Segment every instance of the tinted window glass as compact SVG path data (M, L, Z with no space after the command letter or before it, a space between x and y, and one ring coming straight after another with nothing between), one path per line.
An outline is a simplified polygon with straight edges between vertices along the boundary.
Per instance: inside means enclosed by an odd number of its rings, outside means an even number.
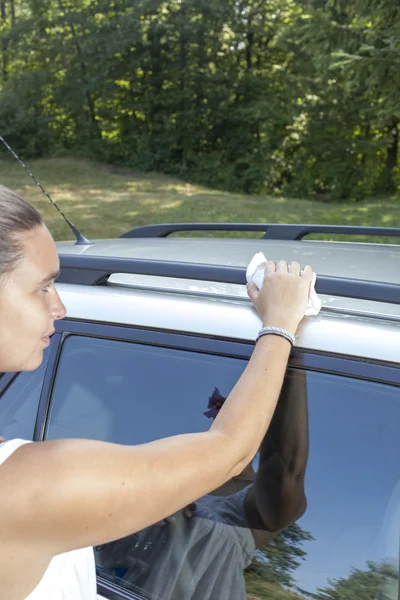
M399 434L400 412L400 389L376 383L317 373L308 373L308 391L310 434L310 455L306 475L307 511L298 524L314 538L304 543L305 559L293 573L296 583L301 589L316 593L317 600L344 599L350 598L365 599L397 600L400 520L400 438Z
M128 444L143 443L169 435L205 430L211 423L203 413L207 410L208 398L216 385L225 396L237 380L245 366L246 361L216 356L211 356L171 349L105 340L70 336L64 345L55 384L47 438L51 439L68 436L98 439Z
M0 397L0 434L6 439L19 438L28 440L33 439L34 428L37 414L38 406L49 355L49 347L43 352L43 361L40 367L34 371L19 373L11 384Z
M277 408L291 406L294 436L286 436L288 452L297 443L300 454L302 430L297 426L296 408L308 399L310 447L305 483L308 506L302 517L275 537L256 518L257 507L251 494L258 489L258 500L268 504L274 478L265 487L264 461L258 457L241 476L177 514L140 532L95 549L99 574L147 598L207 600L284 599L292 600L311 597L315 600L397 600L400 506L400 438L397 431L400 418L400 393L398 388L326 374L290 370ZM227 396L246 365L242 360L128 343L72 337L65 342L54 391L47 438L82 436L131 444L144 442L178 433L205 430L211 422L204 414L210 396ZM272 456L271 465L286 461L285 451ZM290 397L298 402L290 405Z

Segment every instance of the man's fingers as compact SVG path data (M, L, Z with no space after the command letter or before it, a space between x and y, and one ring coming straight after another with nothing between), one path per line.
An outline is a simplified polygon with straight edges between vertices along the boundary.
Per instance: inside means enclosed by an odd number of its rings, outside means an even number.
M257 296L259 292L258 287L253 283L248 283L247 286L247 291L248 295L253 302Z
M277 264L277 266L276 271L280 273L287 273L288 271L288 265L286 261L284 260L280 260Z
M304 269L302 270L301 275L307 277L311 282L311 280L313 276L313 270L311 266L307 265L306 265Z
M272 273L276 271L276 262L274 261L269 261L266 263L265 270L265 274L268 274Z
M294 261L289 265L288 269L291 274L299 276L300 274L301 268L299 262L295 261Z

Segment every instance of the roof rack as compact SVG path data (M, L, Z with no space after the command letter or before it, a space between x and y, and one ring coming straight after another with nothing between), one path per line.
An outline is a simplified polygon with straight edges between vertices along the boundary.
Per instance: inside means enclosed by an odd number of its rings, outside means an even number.
M71 283L85 285L105 285L109 276L116 273L122 273L170 277L244 285L246 281L246 269L242 267L235 267L204 264L130 258L122 258L60 254L61 273L57 281L63 283ZM321 294L375 301L393 304L400 304L400 285L380 282L324 276L318 276L316 284L316 291Z
M122 234L120 238L137 238L160 237L167 237L173 233L185 231L233 231L266 232L262 239L279 240L287 240L294 241L301 240L306 236L312 234L334 234L400 237L400 228L369 227L355 226L324 225L302 224L266 224L244 223L178 223L174 224L160 224L136 227Z

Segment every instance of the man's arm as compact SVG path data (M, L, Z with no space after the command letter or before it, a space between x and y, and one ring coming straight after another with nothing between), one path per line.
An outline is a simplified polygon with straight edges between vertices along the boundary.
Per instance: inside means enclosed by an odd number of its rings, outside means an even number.
M260 447L260 461L255 483L248 492L245 503L247 516L258 546L263 545L274 535L298 519L306 510L306 498L304 488L304 480L308 457L308 419L306 371L288 371L286 375L275 413L268 431Z
M62 440L23 445L0 468L0 477L2 501L0 507L0 547L10 538L50 548L54 554L80 547L100 544L144 528L182 508L241 471L244 465L255 453L272 417L283 379L290 346L286 340L272 336L260 340L247 369L233 390L226 404L226 409L207 432L177 436L139 446L129 447L108 443L84 440Z

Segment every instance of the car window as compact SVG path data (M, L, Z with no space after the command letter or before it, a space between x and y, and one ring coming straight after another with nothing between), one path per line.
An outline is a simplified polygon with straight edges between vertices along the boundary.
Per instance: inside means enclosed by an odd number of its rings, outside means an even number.
M400 419L400 392L396 387L327 374L290 369L291 393L301 398L304 388L308 402L310 448L305 480L307 507L302 517L276 536L261 532L249 522L248 502L252 490L260 490L261 472L258 456L244 473L226 488L197 500L193 505L142 531L95 549L98 573L103 578L148 599L239 600L251 599L294 600L311 597L316 600L368 599L397 600L400 508L400 439L397 432ZM205 416L210 398L226 397L245 368L245 360L140 344L74 336L65 341L54 387L47 436L48 440L66 436L94 438L129 444L141 443L179 433L206 430L211 420Z
M34 371L19 373L13 381L5 390L0 397L0 435L6 439L18 438L32 440L40 396L49 356L49 347L43 352L43 361L39 368Z
M320 373L307 373L310 437L310 455L306 475L307 510L297 525L313 538L303 541L302 549L305 553L292 573L297 587L315 595L316 600L363 598L397 599L400 520L400 439L397 426L400 421L400 389L387 385Z
M60 364L55 381L47 435L48 439L70 436L104 440L126 444L143 443L169 435L205 430L211 423L204 413L207 409L208 399L216 385L225 396L237 380L247 363L243 360L123 342L71 336L64 343Z

